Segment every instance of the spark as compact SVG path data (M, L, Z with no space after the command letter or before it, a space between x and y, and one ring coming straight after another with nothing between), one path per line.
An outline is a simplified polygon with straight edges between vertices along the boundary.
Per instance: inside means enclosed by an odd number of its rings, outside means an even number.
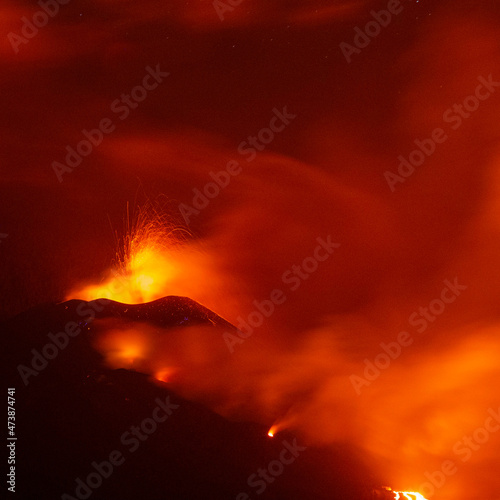
M173 223L157 204L150 202L138 210L137 214L132 220L127 206L126 224L124 237L120 238L116 235L118 250L116 255L114 267L110 270L108 278L104 279L100 284L85 286L77 290L72 291L69 298L77 296L86 300L92 300L101 297L132 304L148 302L166 295L173 280L179 276L179 265L174 256L186 237L187 232Z

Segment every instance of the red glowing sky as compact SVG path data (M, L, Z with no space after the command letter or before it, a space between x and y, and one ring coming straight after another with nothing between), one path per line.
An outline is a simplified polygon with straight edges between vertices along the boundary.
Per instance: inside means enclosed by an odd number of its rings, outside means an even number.
M372 8L384 8L384 1L243 2L221 22L210 2L94 1L82 5L70 2L16 54L6 34L21 31L23 17L35 13L29 3L8 1L1 9L4 41L0 49L2 130L0 229L0 264L2 271L2 316L7 316L42 302L64 300L72 291L107 278L116 250L114 231L121 232L127 208L159 198L170 223L183 228L184 247L175 255L176 277L165 281L160 292L190 295L232 321L251 312L253 300L269 299L271 290L284 287L282 274L312 254L318 237L330 236L342 246L284 302L246 345L238 363L231 361L210 388L188 385L187 394L208 390L216 400L225 391L224 376L244 373L260 392L251 395L266 418L276 407L288 407L297 383L312 394L308 403L289 413L291 423L325 430L322 437L311 431L309 438L330 441L345 437L381 459L392 480L417 483L449 457L454 443L482 424L489 408L499 406L490 381L499 374L491 355L498 353L499 211L499 91L494 92L454 130L442 115L476 91L481 77L500 80L499 14L496 2L444 1L402 2L404 10L348 64L338 45L353 42L354 27L366 25ZM360 400L345 381L378 353L380 342L393 340L415 310L440 296L444 280L456 278L469 288L408 351L408 355ZM441 498L468 499L462 488L477 478L487 493L499 484L489 472L497 457L494 438L454 477ZM408 157L418 139L429 138L436 126L447 130L449 138L392 193L383 172L397 172L399 154ZM93 129L106 117L117 126L83 162L59 182L51 163L64 161L66 145L76 147L84 129ZM185 227L178 204L192 204L193 188L201 188L233 159L239 162L243 171ZM237 151L240 143L269 124L275 108L297 115L252 162ZM112 103L144 80L147 65L170 73L123 121L111 110ZM259 349L263 349L264 379L250 369ZM395 420L385 417L389 407Z

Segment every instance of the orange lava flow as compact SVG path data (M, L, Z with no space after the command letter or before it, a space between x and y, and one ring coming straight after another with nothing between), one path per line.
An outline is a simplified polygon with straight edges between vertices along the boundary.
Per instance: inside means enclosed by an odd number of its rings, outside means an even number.
M427 500L420 493L416 492L394 492L395 496L395 500L397 500L402 499L401 494L405 498L409 500Z
M403 499L412 500L427 500L424 496L417 492L414 492L394 491L390 488L385 488L389 491L393 491L392 492L394 495L394 500L405 500Z

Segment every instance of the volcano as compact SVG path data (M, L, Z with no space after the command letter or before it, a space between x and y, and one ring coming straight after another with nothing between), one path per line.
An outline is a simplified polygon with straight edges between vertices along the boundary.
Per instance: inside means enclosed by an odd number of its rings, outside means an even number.
M103 299L89 302L72 300L58 304L47 304L28 310L2 324L10 341L7 356L8 387L15 388L15 421L14 434L16 495L24 499L153 499L245 499L256 498L289 500L306 498L322 500L367 498L370 486L364 466L354 449L310 447L298 436L286 431L277 432L271 440L264 425L247 421L230 421L202 405L179 396L167 384L139 371L108 368L101 354L92 347L98 320L111 318L163 327L165 333L178 326L184 331L206 325L215 331L219 327L235 332L235 327L213 312L194 301L183 297L166 297L147 304L129 305Z

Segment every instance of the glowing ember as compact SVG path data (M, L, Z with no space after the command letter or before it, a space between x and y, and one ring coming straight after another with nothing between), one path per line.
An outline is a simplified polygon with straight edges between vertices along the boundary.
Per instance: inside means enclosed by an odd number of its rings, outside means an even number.
M275 425L274 425L269 429L268 434L269 437L274 437L274 436L278 430L277 426Z

